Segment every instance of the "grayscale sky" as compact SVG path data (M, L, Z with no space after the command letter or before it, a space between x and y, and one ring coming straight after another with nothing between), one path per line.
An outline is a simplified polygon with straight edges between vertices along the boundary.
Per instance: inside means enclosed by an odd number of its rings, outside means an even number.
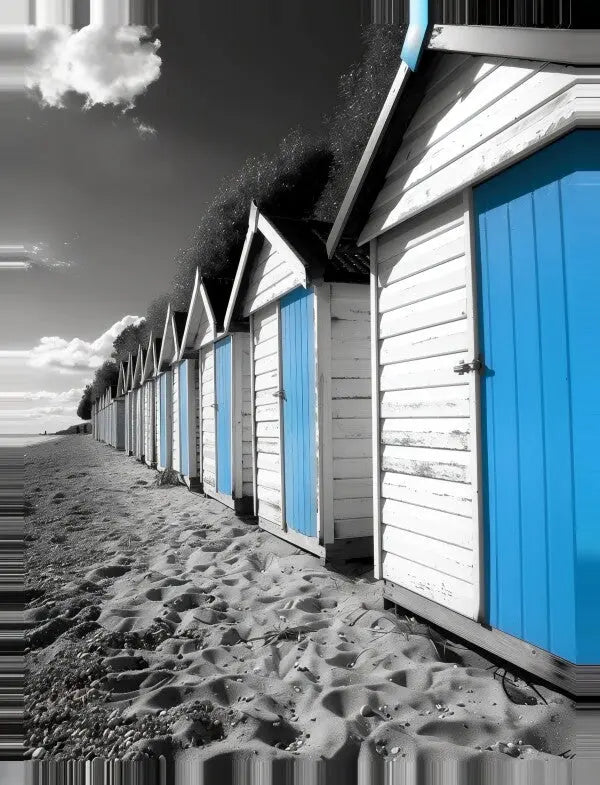
M83 112L81 100L67 97L65 108L43 108L34 97L17 93L1 94L0 245L36 245L40 259L49 260L28 270L0 270L0 384L1 432L9 430L5 408L12 409L13 432L53 431L76 422L74 411L80 389L93 374L88 365L110 345L110 328L125 316L144 315L148 302L168 288L172 273L172 260L178 249L186 245L204 208L222 178L230 175L249 155L273 150L284 133L299 125L312 130L334 105L339 77L362 53L360 0L229 0L162 0L159 7L161 75L126 113L115 107L94 106ZM27 403L17 401L18 393L27 393Z

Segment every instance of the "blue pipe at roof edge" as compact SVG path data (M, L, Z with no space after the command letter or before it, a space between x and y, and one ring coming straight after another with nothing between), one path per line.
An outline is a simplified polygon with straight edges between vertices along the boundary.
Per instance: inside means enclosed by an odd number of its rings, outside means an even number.
M423 51L429 27L429 0L410 0L409 13L409 24L401 52L401 58L413 72L417 69L420 58Z

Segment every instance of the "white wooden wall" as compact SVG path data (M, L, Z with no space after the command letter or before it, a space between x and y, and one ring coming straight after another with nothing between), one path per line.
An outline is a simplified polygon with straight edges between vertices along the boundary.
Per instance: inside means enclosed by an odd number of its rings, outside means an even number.
M202 477L204 485L214 491L216 486L215 422L214 367L214 345L210 344L202 349L200 353L201 377L200 416L202 427L202 461L203 473Z
M252 267L244 300L243 316L247 316L271 303L304 282L290 263L288 258L280 251L274 248L270 242L265 237L263 247Z
M368 285L331 283L331 360L333 487L333 509L335 537L371 536L373 520L372 431L371 402L370 330L370 294Z
M381 236L377 242L380 375L381 511L382 570L383 577L465 615L472 616L477 602L476 549L478 527L473 504L472 452L470 374L460 376L452 371L455 364L472 359L472 323L468 303L470 280L463 201L454 199Z
M135 392L135 398L137 414L136 452L136 457L141 460L144 454L145 440L145 425L144 408L143 389L142 387L138 387Z
M252 438L252 409L250 375L250 351L249 334L241 333L234 336L241 344L242 370L242 397L241 401L242 411L242 496L247 497L253 497L253 489Z
M256 400L255 419L257 480L256 484L257 494L256 507L258 517L278 525L282 524L282 494L280 448L280 403L275 394L279 389L279 362L278 358L279 340L278 312L276 302L258 311L254 316L254 384Z
M172 467L174 471L180 472L180 430L179 407L179 365L172 365L172 390L171 407L172 429Z
M577 121L587 124L600 122L600 70L494 57L446 54L442 58L422 101L406 132L403 142L388 172L386 181L375 202L369 220L361 233L360 243L370 240L436 203L444 201L473 183L486 179L494 173L572 129Z

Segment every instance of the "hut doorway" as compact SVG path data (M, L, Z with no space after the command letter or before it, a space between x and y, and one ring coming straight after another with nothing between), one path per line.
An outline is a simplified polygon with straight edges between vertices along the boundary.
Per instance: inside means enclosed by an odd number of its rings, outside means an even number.
M598 313L600 226L600 131L577 131L484 183L475 190L475 217L478 246L479 326L484 365L482 384L482 463L486 549L485 564L488 624L576 664L600 663L600 632L597 620L597 601L600 594L600 530L597 524L600 495L598 444L600 440L600 408L598 404L600 324Z
M281 343L282 366L281 371L282 389L280 393L283 428L284 490L284 519L287 527L309 537L317 537L317 513L316 440L315 427L317 416L315 403L314 310L314 292L299 287L282 298L280 307Z
M215 343L215 396L216 418L215 438L216 444L216 487L218 492L230 496L232 492L232 354L232 340L230 335Z

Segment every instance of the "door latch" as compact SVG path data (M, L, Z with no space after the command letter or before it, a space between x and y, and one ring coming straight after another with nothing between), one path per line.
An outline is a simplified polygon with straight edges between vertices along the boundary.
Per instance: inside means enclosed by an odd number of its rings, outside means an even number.
M273 393L273 397L276 397L280 399L286 399L285 392L284 390L280 390Z
M459 375L463 375L469 372L479 372L483 368L483 364L480 360L476 359L468 363L462 362L458 365L454 366L453 371Z

